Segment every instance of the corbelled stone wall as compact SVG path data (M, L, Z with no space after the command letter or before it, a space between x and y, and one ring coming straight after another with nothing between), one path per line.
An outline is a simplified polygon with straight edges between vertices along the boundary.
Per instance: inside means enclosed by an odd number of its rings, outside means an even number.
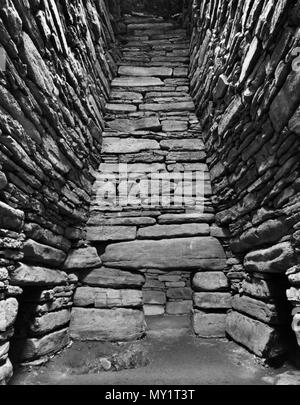
M151 0L153 1L145 0L119 0L120 5L122 14L123 13L142 12L146 12L161 16L166 17L166 18L181 12L184 4L184 0Z
M102 139L104 106L110 91L110 81L115 74L118 52L109 13L104 0L73 1L59 0L28 1L18 0L0 0L0 224L0 384L10 377L12 369L8 355L10 338L14 336L12 354L19 360L30 360L56 351L68 344L68 326L76 277L62 271L64 262L71 247L76 246L81 238L88 211L92 186L94 179L93 172L99 165ZM18 317L14 331L13 327L18 312Z
M217 221L220 226L227 227L231 234L230 245L232 256L227 262L230 267L229 276L234 295L232 303L233 309L227 320L227 333L235 340L247 347L259 356L272 357L281 353L285 332L290 330L291 318L285 290L290 287L287 298L295 305L293 312L294 319L293 326L299 335L300 303L299 295L299 239L300 219L299 142L300 92L299 47L300 1L246 0L195 1L193 3L190 76L192 95L197 106L197 113L203 128L213 188Z

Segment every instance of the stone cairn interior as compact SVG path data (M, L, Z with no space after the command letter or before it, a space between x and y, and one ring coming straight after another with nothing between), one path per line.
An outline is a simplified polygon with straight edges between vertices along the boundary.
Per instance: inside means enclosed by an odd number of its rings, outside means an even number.
M13 375L13 364L33 364L66 348L72 341L122 342L139 340L147 334L153 317L189 320L191 332L200 338L212 339L228 337L262 359L272 361L283 356L300 343L300 182L299 178L300 96L300 0L186 0L182 1L78 0L0 0L0 384L6 384Z

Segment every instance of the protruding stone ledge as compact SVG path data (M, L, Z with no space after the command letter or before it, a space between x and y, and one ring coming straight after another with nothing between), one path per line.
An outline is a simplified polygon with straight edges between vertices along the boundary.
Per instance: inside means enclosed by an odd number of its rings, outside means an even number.
M59 285L63 285L67 284L68 280L68 275L64 272L58 270L50 269L42 267L30 266L20 263L10 274L10 280L11 284L23 287L27 286L38 287L40 288L45 287Z
M79 271L78 275L80 282L92 287L115 288L140 288L144 285L145 281L145 277L141 274L124 271L117 269L101 267L93 270L87 271Z
M288 268L292 267L296 262L295 254L290 242L284 242L266 249L258 250L250 253L245 257L244 264L245 270L249 272L282 273L284 274Z

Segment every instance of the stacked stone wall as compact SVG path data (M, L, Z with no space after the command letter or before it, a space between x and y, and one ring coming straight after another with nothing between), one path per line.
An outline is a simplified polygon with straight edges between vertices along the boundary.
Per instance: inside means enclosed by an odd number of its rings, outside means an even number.
M95 170L99 164L104 124L103 117L104 107L110 91L110 80L114 77L119 56L111 23L111 16L103 0L74 1L56 0L31 1L19 0L0 0L0 274L0 382L4 382L10 377L12 368L8 358L9 340L14 336L14 355L21 361L33 359L56 351L68 344L68 326L76 277L63 272L63 264L71 247L76 246L82 238L82 230L86 222ZM13 327L17 316L15 335Z
M192 2L193 10L191 24L191 61L190 68L191 90L204 134L214 196L213 201L219 226L227 228L231 236L229 243L232 257L228 259L230 283L234 296L232 302L233 309L227 319L227 334L261 357L272 357L281 353L286 331L291 331L291 310L288 300L293 304L294 328L299 333L300 302L299 297L299 241L300 215L299 146L300 88L299 49L300 1L246 0L196 0Z

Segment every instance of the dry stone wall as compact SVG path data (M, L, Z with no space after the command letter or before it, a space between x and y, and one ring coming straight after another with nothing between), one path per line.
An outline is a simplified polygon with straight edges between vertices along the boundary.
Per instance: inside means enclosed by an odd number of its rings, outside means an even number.
M190 68L191 92L197 107L197 113L203 128L214 195L213 201L217 212L216 217L219 225L228 229L231 235L230 242L231 257L227 262L230 267L229 276L234 297L231 304L233 309L227 319L227 332L232 338L245 346L259 356L273 357L282 352L283 335L282 330L289 331L291 322L289 300L293 305L293 326L299 339L300 302L299 297L299 231L300 225L299 184L299 118L300 86L299 53L300 2L287 0L223 0L196 0L192 2L193 10L191 29L191 61Z
M104 0L73 1L57 0L29 1L21 0L0 0L0 274L0 382L4 382L10 377L12 368L8 358L9 340L14 334L14 356L22 361L29 360L54 352L68 344L68 327L73 294L77 279L63 270L64 262L71 247L77 245L82 236L82 230L86 221L92 186L94 179L93 172L99 165L104 124L103 111L110 89L110 80L114 77L119 56L108 10ZM19 305L19 313L14 333L14 325Z

